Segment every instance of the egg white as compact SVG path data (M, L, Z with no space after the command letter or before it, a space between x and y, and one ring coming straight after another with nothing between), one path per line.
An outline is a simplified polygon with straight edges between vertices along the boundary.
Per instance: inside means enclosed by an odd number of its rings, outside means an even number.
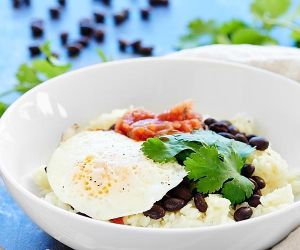
M169 190L178 185L187 174L183 166L176 163L172 163L158 164L145 157L141 149L141 142L137 142L113 131L84 131L77 134L61 144L54 152L48 165L47 171L49 182L54 192L60 200L72 206L77 210L88 215L93 218L101 220L107 220L119 217L141 213L151 208L154 203L162 198Z

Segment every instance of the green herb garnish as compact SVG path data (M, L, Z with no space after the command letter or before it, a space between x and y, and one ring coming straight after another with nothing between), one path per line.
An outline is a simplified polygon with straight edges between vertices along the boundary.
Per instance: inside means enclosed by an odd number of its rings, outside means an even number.
M228 139L217 134L211 131L197 131L193 133L186 133L164 136L157 138L151 138L142 144L142 150L147 157L157 162L163 162L176 161L185 166L189 179L195 181L195 186L200 193L211 193L218 192L222 193L224 197L228 199L234 204L241 203L252 195L254 186L249 180L240 174L241 170L247 158L254 150L252 147L244 143Z

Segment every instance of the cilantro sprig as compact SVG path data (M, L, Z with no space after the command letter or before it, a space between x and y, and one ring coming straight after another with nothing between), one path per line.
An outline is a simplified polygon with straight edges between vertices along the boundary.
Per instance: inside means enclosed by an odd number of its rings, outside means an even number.
M253 16L253 22L247 22L237 19L233 19L222 23L218 23L214 20L203 20L199 18L190 21L187 27L187 33L179 38L179 42L177 46L179 49L195 47L210 44L251 44L258 45L279 44L278 40L273 37L272 32L275 28L289 29L291 38L295 41L296 45L300 43L300 28L298 24L300 15L300 6L294 10L291 10L291 0L253 0L250 6L250 12Z
M0 94L0 98L4 97L13 93L23 94L44 81L64 73L70 70L72 65L69 63L62 63L58 61L56 57L52 55L50 44L50 42L45 42L40 48L43 54L43 58L34 59L30 64L21 64L18 69L16 75L17 83L13 87L13 88L6 91ZM9 105L3 102L0 102L0 117L5 111Z
M235 205L244 201L252 195L254 187L251 181L245 177L241 175L241 170L247 158L255 149L244 143L228 139L217 134L211 131L197 131L193 133L186 133L164 136L157 138L151 138L142 144L142 150L147 157L155 161L160 163L172 161L176 161L185 166L189 179L195 182L195 186L199 192L207 194L218 192L228 199Z

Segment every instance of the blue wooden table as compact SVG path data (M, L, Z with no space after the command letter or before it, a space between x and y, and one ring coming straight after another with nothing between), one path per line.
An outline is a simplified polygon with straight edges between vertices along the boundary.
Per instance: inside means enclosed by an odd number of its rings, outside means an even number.
M72 39L79 38L78 29L78 23L81 18L90 17L95 10L104 11L108 17L105 25L98 25L106 31L105 43L101 44L93 43L77 58L71 60L74 69L87 65L98 63L100 60L96 52L96 48L100 48L110 57L117 59L132 57L132 55L118 52L117 38L132 40L142 39L146 45L155 46L154 55L162 55L173 52L179 36L184 33L187 22L196 17L207 19L213 18L219 21L229 20L233 17L241 18L246 21L250 20L249 6L250 0L209 0L170 0L169 8L155 8L151 12L149 21L142 21L139 14L139 8L147 6L147 0L112 0L112 5L109 9L98 1L88 0L69 0L60 20L50 21L48 9L56 5L56 0L32 0L31 8L23 8L15 11L11 6L11 0L0 0L0 92L7 90L15 83L15 72L21 63L29 61L28 45L37 43L47 39L51 41L54 51L59 53L61 58L67 60L66 53L61 47L58 37L61 31L68 30ZM28 218L10 196L0 178L0 247L8 250L47 249L69 249L45 233ZM34 18L42 18L45 22L45 36L43 40L33 40L29 31L29 23ZM112 13L119 11L127 7L130 11L130 17L129 21L117 27L113 24ZM282 31L274 33L283 45L291 45L290 40L283 37ZM5 101L11 101L18 97L11 94Z

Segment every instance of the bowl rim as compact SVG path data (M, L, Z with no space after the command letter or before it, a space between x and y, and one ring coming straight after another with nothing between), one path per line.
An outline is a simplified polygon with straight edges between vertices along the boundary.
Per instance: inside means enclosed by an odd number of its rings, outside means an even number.
M55 214L57 213L61 216L66 216L71 219L77 220L78 222L87 223L97 226L105 227L109 229L113 229L126 230L132 232L143 232L155 234L161 234L176 233L181 234L194 232L204 232L230 229L233 227L237 228L265 221L273 217L279 216L282 214L288 213L297 208L300 208L300 201L296 201L293 203L276 211L236 223L230 223L215 225L205 225L197 227L181 228L158 228L140 227L128 225L121 225L104 221L93 219L78 215L58 207L49 203L32 193L16 181L14 177L8 172L1 162L1 155L0 157L0 175L3 179L6 186L9 187L8 182L14 187L19 194L25 197L29 200L32 200L45 209L51 210L51 212ZM239 68L245 70L267 75L283 80L288 84L294 85L300 88L300 84L293 80L279 74L263 69L235 62L230 62L212 59L183 58L161 57L153 57L151 58L138 58L119 60L111 62L95 64L77 69L68 72L48 80L28 91L15 101L6 111L0 119L0 131L2 131L6 120L12 115L20 103L29 96L40 90L45 89L50 85L61 79L62 80L73 75L80 74L99 68L115 66L126 64L159 62L174 63L188 62L192 63L207 64ZM22 207L17 198L10 192L16 202ZM32 219L30 215L26 212L27 215ZM39 224L34 221L34 223Z

